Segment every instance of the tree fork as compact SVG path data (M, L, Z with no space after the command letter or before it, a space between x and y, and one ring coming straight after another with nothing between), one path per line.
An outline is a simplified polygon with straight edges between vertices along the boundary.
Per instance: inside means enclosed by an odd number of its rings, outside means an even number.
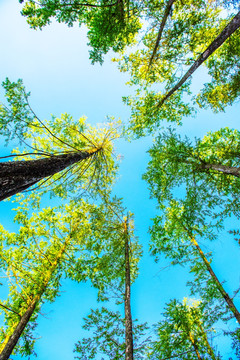
M128 216L127 216L124 222L124 227L125 249L125 297L124 301L125 307L125 346L126 344L125 353L125 360L133 360L133 333L132 326L131 303L131 279L130 272L129 249L129 231L128 233L129 220Z
M5 199L15 194L24 190L35 184L39 181L45 178L53 175L63 170L67 167L82 160L86 159L99 151L101 149L97 149L94 151L83 151L67 153L59 155L53 155L46 158L39 159L35 160L21 161L6 162L0 163L0 201Z
M162 99L157 105L157 108L160 108L167 99L183 85L186 81L195 71L201 64L229 38L240 26L240 10L237 14L228 24L223 30L199 57L185 74L181 79Z

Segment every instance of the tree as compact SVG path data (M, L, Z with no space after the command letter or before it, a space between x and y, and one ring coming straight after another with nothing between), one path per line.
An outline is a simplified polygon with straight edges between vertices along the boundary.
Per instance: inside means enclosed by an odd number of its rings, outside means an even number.
M237 130L233 130L228 128L223 128L218 131L209 133L201 139L197 139L193 142L186 137L182 138L173 130L170 129L157 137L152 149L149 150L151 157L144 179L148 181L151 190L152 196L156 197L160 205L178 197L185 200L192 207L192 211L200 223L204 224L209 216L211 221L214 219L221 223L225 217L233 214L238 217L239 209L239 203L238 199L239 187L239 158L240 134ZM177 191L178 187L182 187L183 191Z
M139 259L139 247L133 233L133 222L130 213L122 219L119 216L119 208L113 207L112 203L108 208L113 216L111 227L118 232L118 244L120 244L120 249L118 248L119 255L117 261L120 262L120 267L117 266L118 272L118 277L116 283L106 282L105 288L110 288L110 297L114 292L114 297L117 297L117 303L124 303L124 318L122 318L119 312L114 312L104 308L92 312L85 321L83 328L89 330L93 327L95 335L90 338L84 338L76 344L74 351L80 355L79 359L94 359L100 353L106 354L109 359L121 359L125 353L125 360L142 359L145 342L140 345L138 339L146 329L146 324L134 326L132 321L131 308L131 284L137 273L136 263ZM113 293L113 285L115 288Z
M203 303L213 303L214 300L224 300L228 312L232 313L240 325L240 313L229 294L225 290L221 282L218 278L211 265L212 259L209 255L205 255L196 239L196 234L203 239L207 239L211 236L211 232L206 227L200 228L194 224L194 220L195 216L185 207L183 202L172 200L169 207L166 207L163 216L157 216L154 220L154 224L151 230L152 240L151 250L153 255L163 254L167 257L171 258L174 265L188 263L190 264L190 272L195 274L192 293L195 295L198 291L202 297ZM213 312L213 318L218 319L217 311ZM206 287L202 286L206 280ZM221 309L224 313L226 310Z
M125 320L121 315L119 311L111 311L104 307L100 309L92 310L89 316L84 319L85 323L82 327L88 331L93 331L94 335L88 338L84 338L76 343L74 351L78 354L75 358L79 359L95 359L98 353L106 355L109 359L114 360L122 359L124 355L126 346L124 337L125 329ZM149 340L141 341L141 337L144 335L147 328L146 324L133 324L134 354L134 359L144 359L143 354L146 346Z
M101 188L101 192L108 188L112 182L116 169L112 156L113 149L111 141L119 136L117 128L119 124L110 121L101 130L86 124L86 118L81 118L76 122L69 114L64 114L59 118L54 117L46 123L39 119L30 106L28 98L30 94L26 92L21 80L14 84L7 79L3 84L6 91L6 97L9 105L0 105L0 134L5 135L7 141L16 138L28 148L22 152L14 150L14 154L6 157L13 157L18 161L4 162L0 163L1 172L0 179L1 190L0 195L0 200L4 199L26 189L39 182L38 187L44 188L64 197L68 191L76 193L81 189L96 192Z
M163 120L180 124L183 117L195 114L196 101L202 107L210 106L216 111L224 110L225 106L234 102L239 97L239 90L237 85L239 77L239 43L238 28L240 24L240 13L234 16L222 18L222 9L226 6L224 2L213 1L209 2L197 1L187 1L181 2L161 1L158 7L155 3L149 6L147 19L150 29L143 38L141 48L131 53L122 57L119 61L120 70L131 74L129 84L135 87L135 95L124 97L125 103L131 107L131 117L130 128L138 137L157 129ZM205 86L204 90L199 93L195 99L188 100L191 93L191 83L190 78L193 73L203 62L212 78L211 82ZM160 29L155 30L160 20Z
M181 359L209 359L214 360L221 359L215 353L208 340L208 334L214 331L207 321L207 313L204 313L200 307L198 301L192 301L185 298L182 303L174 299L168 304L164 313L164 319L156 324L155 329L157 336L157 340L152 343L152 350L149 358L160 359L168 359L175 358Z
M62 1L56 0L44 0L36 1L30 0L24 2L24 6L22 10L22 15L27 17L27 21L33 29L41 28L51 23L51 18L55 18L59 22L65 23L69 26L73 26L73 22L77 22L81 25L86 25L88 29L88 33L89 45L91 46L90 57L93 63L98 62L102 64L104 55L111 49L116 52L122 50L128 45L133 42L134 35L138 32L141 27L139 19L140 5L138 1L132 0L103 0L99 1L95 0L81 1L83 0L72 1L66 0Z
M93 286L99 290L99 299L106 299L106 288L111 286L122 274L124 255L120 256L123 244L119 242L119 227L115 231L112 216L104 203L97 205L82 200L81 202L72 201L68 204L55 208L48 208L28 216L31 211L27 205L19 207L17 211L16 219L21 225L19 233L10 233L1 227L1 250L0 260L1 268L7 278L9 293L7 300L1 302L0 307L4 312L5 325L1 330L1 360L7 360L14 348L24 354L30 354L33 350L32 331L36 325L36 319L42 303L47 300L53 302L58 292L61 278L64 276L78 282L90 279ZM135 272L140 252L139 245L133 241L133 265L132 270ZM119 210L121 209L117 200L111 200L111 206Z
M69 258L74 265L75 253L85 246L85 242L90 230L90 225L88 219L88 213L91 209L91 206L84 202L76 206L68 205L57 208L47 208L28 218L26 212L18 212L16 218L22 226L20 228L19 233L10 233L1 226L1 253L0 257L1 267L1 271L5 272L9 289L9 294L7 300L3 301L0 306L4 313L4 321L5 325L1 329L1 341L0 356L1 360L7 360L19 341L23 334L23 345L19 344L18 349L22 353L29 355L32 351L34 342L28 332L36 326L36 319L42 303L45 301L53 302L58 293L61 279L68 266ZM83 274L79 274L79 279L84 280Z

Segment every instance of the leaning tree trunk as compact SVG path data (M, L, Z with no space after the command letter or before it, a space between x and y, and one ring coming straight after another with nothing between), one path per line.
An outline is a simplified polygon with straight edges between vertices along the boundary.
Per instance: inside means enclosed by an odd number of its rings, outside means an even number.
M151 66L155 56L161 40L163 31L167 20L169 15L171 11L172 6L175 0L169 0L167 5L166 6L160 26L157 38L154 49L153 50L149 63L148 69L150 69Z
M128 222L128 218L127 218L124 223L125 246L125 298L124 302L125 304L125 347L125 360L133 360L133 334L132 325L131 304L131 299L130 295L131 287L130 266L129 255L129 243Z
M213 278L216 284L219 291L226 302L229 310L233 313L235 317L239 324L240 324L240 314L229 295L228 294L223 287L221 283L218 279L211 266L200 247L195 238L188 233L188 234L190 237L192 243L197 250L205 265L212 278Z
M54 155L44 158L36 160L4 162L0 163L0 201L24 190L30 187L35 184L39 181L45 178L53 175L61 171L67 167L71 165L87 158L91 156L99 150L92 152L88 152L84 151L74 152L58 155Z
M43 283L38 292L33 299L24 312L16 326L12 329L11 335L8 335L0 347L0 360L8 360L19 340L30 319L34 312L37 305L45 291L51 279L52 275L58 266L59 262L64 254L68 245L70 242L70 236L68 236L65 241L63 245L57 255L54 261L48 270L46 268L46 273L47 275L43 282Z
M193 346L194 350L195 354L196 353L198 360L204 360L201 356L200 354L198 345L193 336L190 330L189 329L188 334L189 339Z
M160 108L167 99L180 88L202 63L228 39L240 26L240 10L237 15L232 19L224 29L215 39L208 47L199 57L185 74L181 79L161 100L157 105L157 108Z
M227 175L231 175L236 177L240 177L240 168L236 167L232 167L224 165L219 164L215 164L203 163L198 167L202 170L215 170L213 171L221 172Z

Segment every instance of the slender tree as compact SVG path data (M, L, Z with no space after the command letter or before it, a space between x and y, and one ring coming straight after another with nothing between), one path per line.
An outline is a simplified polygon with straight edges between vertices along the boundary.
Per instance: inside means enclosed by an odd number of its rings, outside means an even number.
M129 252L129 220L128 215L127 217L124 221L124 229L125 251L125 294L124 298L125 312L125 342L126 346L125 351L125 360L133 360L133 328L132 324L131 303L131 282Z
M118 278L115 276L110 279L104 281L105 293L108 294L107 298L114 296L117 300L118 305L124 302L124 319L117 310L117 312L110 311L106 308L94 311L85 319L85 324L83 328L88 330L92 329L94 335L90 338L85 338L76 343L74 352L78 353L77 358L85 359L96 358L99 352L103 353L110 359L122 359L124 356L126 360L139 359L143 359L146 345L149 339L141 339L147 329L146 324L141 325L137 325L132 321L131 308L131 283L136 276L137 269L136 265L139 259L139 246L134 238L133 231L133 222L130 214L123 217L118 216L124 211L113 203L107 206L112 218L111 229L117 232L113 237L117 236L116 240L118 244L118 254L115 258L115 249L111 249L111 257L114 257L114 268L118 270L117 274ZM105 237L109 230L105 226L100 229L101 235ZM105 273L107 270L101 269Z
M223 30L205 50L198 58L190 68L174 87L168 92L163 97L159 103L157 104L157 108L161 107L165 101L167 101L174 92L181 88L181 87L203 62L207 60L209 56L210 56L240 27L240 10L235 16L227 25Z
M201 360L206 359L216 360L219 359L209 342L208 338L209 334L214 331L207 319L207 314L203 312L198 301L193 301L185 298L182 303L174 299L168 303L163 315L164 319L158 323L155 327L157 338L152 344L152 349L149 355L149 359L170 359L174 358L189 359L197 359Z
M67 266L70 257L74 258L74 253L80 250L84 242L84 238L88 236L89 230L89 223L87 217L88 205L84 203L81 205L73 207L68 205L59 209L53 208L44 209L37 215L33 214L29 219L24 213L18 213L18 217L23 225L20 229L19 234L9 233L1 227L1 243L2 249L0 257L2 270L6 273L9 285L9 298L1 305L5 312L5 325L1 330L1 335L0 360L7 360L20 340L21 336L25 334L25 339L28 339L28 335L29 323L36 320L36 317L44 300L53 301L58 292L63 271L63 268ZM27 342L24 347L26 351L30 351L32 347ZM70 212L64 213L64 210Z
M210 276L210 282L208 287L202 292L203 302L205 297L207 302L211 299L219 299L224 300L228 312L232 312L232 313L240 324L240 313L229 294L225 290L221 282L211 266L212 259L207 259L198 243L194 234L200 234L208 238L209 234L206 229L200 232L201 229L194 225L194 216L192 220L189 217L188 211L185 211L183 202L171 201L170 206L164 210L164 217L158 217L154 219L154 225L151 230L153 242L152 250L153 254L164 253L166 257L170 257L173 261L174 264L186 261L190 264L190 271L195 274L195 278L194 282L200 283L200 289L206 276L206 271Z
M239 35L240 16L238 12L234 17L229 13L229 17L222 17L225 2L214 1L208 2L199 0L194 2L160 1L158 6L149 4L146 17L150 29L143 37L142 42L143 46L129 54L124 55L118 60L120 70L129 73L130 77L128 84L135 88L135 95L125 96L123 101L131 107L130 129L135 135L140 136L158 129L163 120L180 124L183 117L195 114L197 104L201 107L211 106L214 111L220 111L238 99L239 93ZM191 76L202 63L206 66L208 72L212 79L200 89L199 93L191 99Z

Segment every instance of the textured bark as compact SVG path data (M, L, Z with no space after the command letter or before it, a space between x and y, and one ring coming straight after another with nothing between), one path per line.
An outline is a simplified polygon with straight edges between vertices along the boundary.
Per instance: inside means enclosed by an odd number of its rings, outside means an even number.
M148 68L149 70L151 66L154 58L156 54L157 50L159 46L160 41L161 41L163 30L165 26L167 19L171 11L171 10L173 3L177 0L169 0L167 5L166 6L163 16L162 22L161 22L157 38L153 52L150 59Z
M127 218L124 223L125 243L125 302L124 300L125 306L125 346L126 344L125 353L125 360L133 360L133 334L132 325L131 304L131 284L130 271L129 250L129 243L128 222L128 218Z
M213 170L237 177L240 177L240 168L236 167L231 167L219 164L215 164L203 163L200 165L200 169L207 170Z
M58 266L60 260L65 252L67 247L71 239L69 235L65 241L63 245L56 256L55 260L52 264L49 269L45 269L46 273L46 277L43 282L39 289L38 293L34 297L32 301L24 312L20 319L15 328L11 329L12 331L11 335L6 337L3 343L0 347L0 360L8 360L11 354L20 338L30 319L33 314L36 307L42 296L46 290L51 279L53 273Z
M22 161L4 162L0 163L0 201L24 190L35 184L39 181L45 178L53 175L61 171L67 167L91 156L95 152L82 152L78 151L80 152L75 152L58 155L52 155L52 156L36 160Z
M201 64L229 38L240 26L240 10L237 15L232 19L224 29L214 40L208 47L199 57L190 68L176 85L167 93L157 105L157 108L161 107L166 100L183 85L186 81L195 71Z
M219 291L226 302L230 311L232 311L232 312L234 315L239 324L240 324L240 314L229 295L228 294L224 289L222 285L218 279L211 266L197 242L195 238L191 236L191 241L195 248L198 250L199 254L203 261L207 269L211 276L214 280L216 284Z

